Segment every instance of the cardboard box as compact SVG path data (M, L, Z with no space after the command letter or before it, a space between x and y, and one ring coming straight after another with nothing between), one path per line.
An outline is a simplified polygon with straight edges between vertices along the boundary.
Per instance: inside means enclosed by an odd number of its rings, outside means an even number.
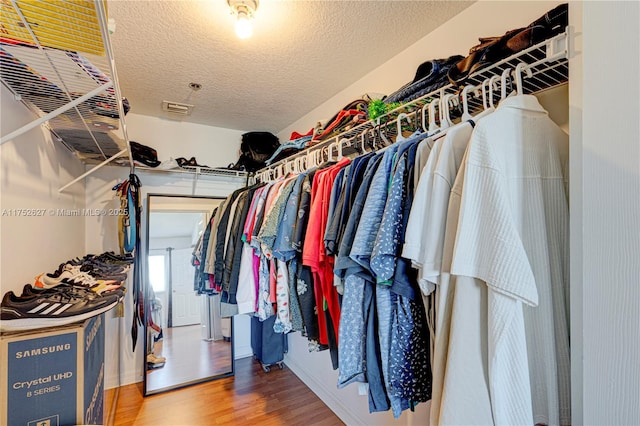
M105 346L104 314L87 320L82 323L49 329L42 329L26 332L5 334L0 337L1 366L0 387L3 391L0 400L0 424L34 426L58 426L78 424L102 424L104 413L104 352Z

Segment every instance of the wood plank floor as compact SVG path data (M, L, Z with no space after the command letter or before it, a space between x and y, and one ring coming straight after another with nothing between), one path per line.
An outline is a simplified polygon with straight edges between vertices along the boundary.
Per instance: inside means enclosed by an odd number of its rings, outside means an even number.
M205 341L200 338L201 326L198 324L189 326L166 328L161 351L155 354L166 358L166 362L163 367L147 370L147 390L153 391L204 378L231 372L231 343L223 340L215 341Z
M224 425L256 425L265 426L288 425L313 425L324 426L343 425L339 418L307 387L287 367L283 370L275 369L268 373L264 373L259 363L251 358L244 358L236 361L236 377L230 377L143 398L141 383L125 386L120 389L115 415L115 425L120 426L138 425L143 426L169 425L174 426Z

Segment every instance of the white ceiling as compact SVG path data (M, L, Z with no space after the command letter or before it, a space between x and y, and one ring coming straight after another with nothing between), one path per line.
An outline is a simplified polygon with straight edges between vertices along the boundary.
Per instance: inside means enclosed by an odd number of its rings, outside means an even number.
M129 99L132 113L162 117L167 117L160 106L163 100L195 104L192 115L182 120L190 122L241 130L261 130L278 132L427 34L472 3L459 1L293 1L262 0L255 17L253 38L239 40L234 33L234 20L229 11L226 0L148 1L109 0L108 5L109 17L115 19L116 27L112 40L122 95ZM187 86L191 82L201 83L203 88L195 93Z

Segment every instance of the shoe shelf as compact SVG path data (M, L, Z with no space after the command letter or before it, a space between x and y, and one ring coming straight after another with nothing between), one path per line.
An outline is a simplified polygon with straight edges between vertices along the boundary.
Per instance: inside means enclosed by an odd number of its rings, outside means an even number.
M2 0L0 5L0 76L3 85L11 91L14 97L28 107L37 117L34 121L1 137L0 143L4 143L32 128L44 123L53 134L55 139L62 143L81 160L89 164L101 164L113 161L117 164L130 166L132 162L129 152L124 113L110 41L105 1L99 0L93 1L27 0Z
M469 75L464 86L473 86L473 90L468 93L468 111L472 116L484 109L481 93L483 82L493 81L495 105L500 98L501 78L503 74L507 77L505 86L508 94L515 89L513 72L518 64L523 63L526 70L530 70L531 74L522 72L523 94L534 94L568 83L568 61L572 47L571 44L573 36L571 27L567 27L564 32L519 52L507 58L483 68ZM255 175L262 181L261 177L279 176L287 169L286 165L294 160L307 155L312 151L327 150L329 157L340 147L349 146L360 148L360 134L381 127L388 128L387 134L395 135L398 117L403 113L419 121L432 100L436 98L443 99L445 95L452 95L457 107L462 110L460 99L462 87L449 84L417 99L406 103L382 116L353 127L339 134L290 156L258 171Z

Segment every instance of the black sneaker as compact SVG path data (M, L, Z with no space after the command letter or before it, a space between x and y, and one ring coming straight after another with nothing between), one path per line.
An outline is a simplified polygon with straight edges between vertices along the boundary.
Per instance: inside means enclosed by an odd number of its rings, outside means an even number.
M108 295L93 299L85 298L73 293L64 291L44 292L40 295L34 295L21 298L10 291L5 294L0 307L0 331L18 331L66 325L96 316L115 307L119 301L118 295Z
M86 298L91 300L110 295L114 295L118 296L120 302L124 297L124 287L112 285L111 287L100 292L94 291L94 289L65 283L62 283L54 288L44 290L36 288L29 284L26 284L23 288L20 298L26 298L36 296L49 295L58 292L70 293L78 298Z

